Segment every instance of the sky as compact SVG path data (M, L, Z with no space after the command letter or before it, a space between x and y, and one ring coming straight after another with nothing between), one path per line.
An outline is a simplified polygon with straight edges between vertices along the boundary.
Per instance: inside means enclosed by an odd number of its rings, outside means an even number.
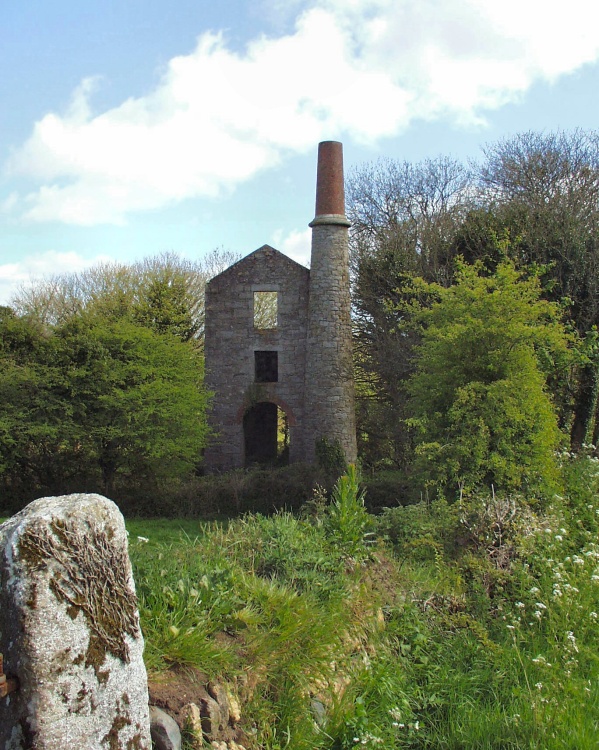
M99 262L131 262L168 251L196 260L218 247L244 255L267 243L305 264L309 256L309 223L314 216L317 143L323 140L343 141L346 173L383 157L414 162L443 154L462 160L481 158L483 146L528 130L547 131L597 128L599 109L599 3L592 0L318 0L13 0L2 0L0 7L0 304L7 304L18 287L52 274L79 271Z

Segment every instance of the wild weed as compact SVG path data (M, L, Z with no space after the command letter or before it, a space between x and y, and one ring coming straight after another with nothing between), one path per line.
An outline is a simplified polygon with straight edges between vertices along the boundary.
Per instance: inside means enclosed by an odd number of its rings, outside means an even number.
M225 565L216 565L203 557L201 543L182 536L178 544L163 544L142 536L130 544L130 551L136 574L137 593L146 644L145 659L149 670L161 670L172 664L189 664L199 666L205 672L212 675L231 665L231 654L211 636L227 625L241 604L235 593L235 586L232 579L233 571Z
M360 482L358 470L355 465L349 464L345 475L340 476L333 490L331 502L327 509L324 525L328 536L335 545L347 556L358 560L363 559L368 554L367 543L372 534L370 530L372 526L371 518L365 508L364 501L364 491L360 490Z
M352 748L425 748L507 750L594 749L599 728L599 658L596 647L599 618L599 508L596 460L563 457L565 496L530 505L525 497L476 494L450 506L444 500L385 511L375 524L385 541L369 545L373 518L366 513L354 467L339 480L332 501L302 519L285 512L270 517L246 516L228 524L191 528L177 541L157 542L140 526L130 539L150 668L163 669L173 662L198 664L205 672L226 674L242 683L248 750L348 750Z

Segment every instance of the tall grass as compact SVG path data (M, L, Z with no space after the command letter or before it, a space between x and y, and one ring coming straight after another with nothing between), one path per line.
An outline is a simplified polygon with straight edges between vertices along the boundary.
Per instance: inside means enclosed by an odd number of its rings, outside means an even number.
M285 512L267 518L251 514L226 525L186 526L175 542L172 524L162 533L160 524L131 526L131 546L150 670L164 670L175 664L195 664L207 673L243 687L243 712L249 748L335 749L364 748L530 749L595 748L599 729L599 658L596 645L599 626L599 504L597 496L597 461L564 457L563 470L569 493L533 510L524 498L477 494L453 506L442 502L390 509L377 519L366 513L357 475L351 469L338 483L330 502L321 496L302 519Z

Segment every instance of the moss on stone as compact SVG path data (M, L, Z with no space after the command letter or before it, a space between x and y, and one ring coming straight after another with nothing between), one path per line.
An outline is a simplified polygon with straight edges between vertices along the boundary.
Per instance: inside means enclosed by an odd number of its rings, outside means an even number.
M88 523L85 530L72 521L55 519L49 524L39 523L30 525L21 536L19 544L20 560L32 570L41 570L51 564L52 570L49 585L56 598L67 606L67 614L74 620L82 611L90 631L89 645L85 657L85 665L93 667L99 682L106 682L110 672L100 670L108 652L125 663L130 660L126 636L137 637L139 633L136 597L130 586L128 560L125 548L113 543L115 531L95 522Z
M119 740L119 732L125 727L132 723L128 717L118 714L114 718L111 728L101 741L107 745L108 750L121 750L121 746Z

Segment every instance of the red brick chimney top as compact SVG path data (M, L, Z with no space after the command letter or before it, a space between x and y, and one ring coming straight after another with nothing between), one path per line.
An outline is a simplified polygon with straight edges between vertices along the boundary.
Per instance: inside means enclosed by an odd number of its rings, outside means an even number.
M334 141L324 141L319 144L318 151L317 181L316 194L316 217L327 215L336 215L345 216L344 180L343 167L343 148L342 143Z

